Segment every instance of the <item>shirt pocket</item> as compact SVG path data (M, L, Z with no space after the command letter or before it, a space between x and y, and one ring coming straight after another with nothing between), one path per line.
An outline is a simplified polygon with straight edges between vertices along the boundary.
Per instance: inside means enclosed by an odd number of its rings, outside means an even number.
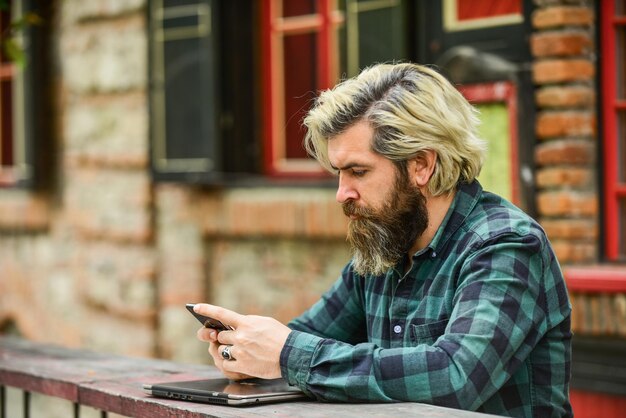
M449 321L448 319L445 319L434 322L418 325L410 325L410 333L413 343L420 344L431 344L435 342L440 336L444 334L445 329Z

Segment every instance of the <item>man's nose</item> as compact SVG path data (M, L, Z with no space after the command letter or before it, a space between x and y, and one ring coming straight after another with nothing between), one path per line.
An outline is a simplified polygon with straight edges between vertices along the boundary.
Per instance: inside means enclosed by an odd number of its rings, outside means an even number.
M336 197L336 201L343 204L349 200L356 200L358 197L358 193L354 187L344 177L340 175L339 178L339 182Z

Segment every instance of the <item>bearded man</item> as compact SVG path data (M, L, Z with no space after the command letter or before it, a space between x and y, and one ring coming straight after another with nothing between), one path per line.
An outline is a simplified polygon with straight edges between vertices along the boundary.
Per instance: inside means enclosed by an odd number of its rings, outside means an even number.
M196 312L222 320L234 329L220 332L209 329L199 329L198 338L206 342L217 366L232 380L246 377L283 378L318 400L362 402L412 401L518 417L552 417L573 416L569 400L570 358L570 303L561 270L545 233L535 221L504 199L483 190L476 178L483 164L484 142L476 136L477 112L445 78L430 68L407 63L376 65L322 93L306 117L306 148L325 168L339 174L337 197L350 221L348 237L354 255L332 288L310 309L286 326L271 318L241 315L223 308L205 304L196 305Z

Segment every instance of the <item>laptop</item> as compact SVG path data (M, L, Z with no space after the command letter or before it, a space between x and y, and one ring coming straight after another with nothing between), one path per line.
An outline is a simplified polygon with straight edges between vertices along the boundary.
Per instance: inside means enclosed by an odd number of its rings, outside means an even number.
M144 384L143 388L145 392L153 396L195 402L237 406L244 406L286 401L310 399L299 389L290 385L282 379L265 380L261 379L250 379L239 381L232 381L225 378L212 379Z

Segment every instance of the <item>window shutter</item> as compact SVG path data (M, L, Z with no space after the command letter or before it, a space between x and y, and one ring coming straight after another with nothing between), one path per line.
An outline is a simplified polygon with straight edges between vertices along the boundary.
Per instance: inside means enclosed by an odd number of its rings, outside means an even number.
M349 76L355 76L364 68L375 63L388 62L395 60L402 60L407 58L407 47L405 38L406 28L404 8L406 7L402 0L348 0L346 4L347 14L347 68Z
M150 0L151 44L151 161L154 178L158 180L179 180L202 183L221 171L220 147L218 118L219 107L216 34L218 34L216 0Z

